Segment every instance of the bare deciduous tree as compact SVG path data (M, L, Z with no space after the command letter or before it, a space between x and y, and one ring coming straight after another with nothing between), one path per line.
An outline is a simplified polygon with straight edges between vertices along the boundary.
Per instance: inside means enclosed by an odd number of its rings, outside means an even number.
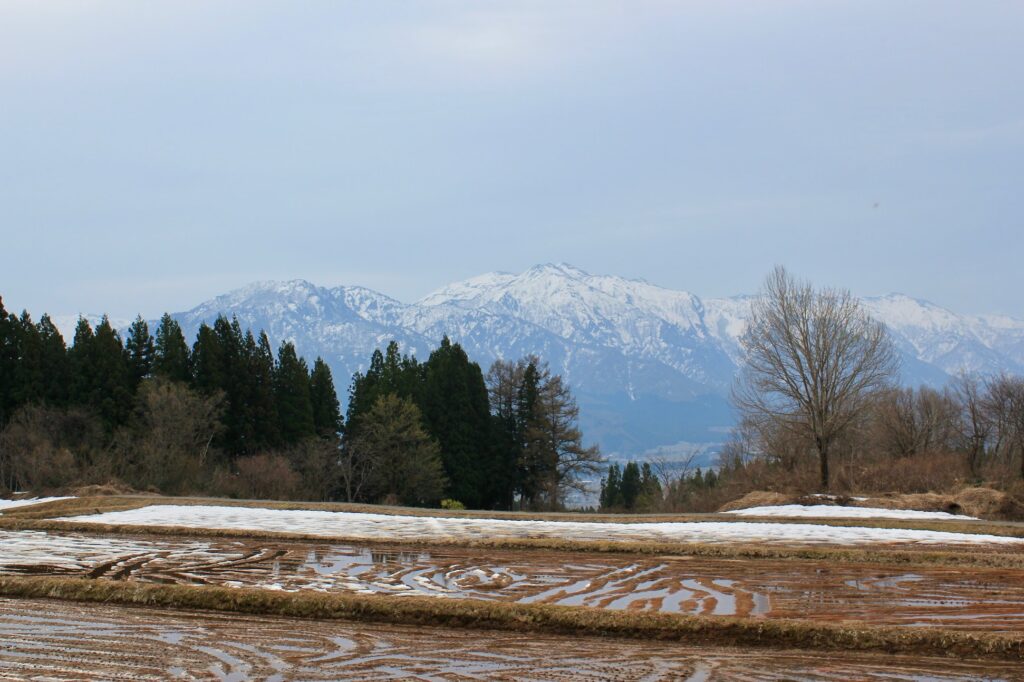
M968 467L972 476L977 476L980 463L993 432L993 422L985 405L983 390L977 378L971 375L963 374L954 382L953 389L961 413L958 422L958 428L962 441L962 446L967 456Z
M829 488L829 455L831 446L868 407L872 395L891 386L899 366L898 357L883 324L872 319L849 291L828 289L818 290L808 283L797 281L783 267L777 267L767 278L761 295L752 305L750 321L742 342L746 355L746 367L733 392L734 403L745 416L757 421L766 421L812 440L819 458L821 487Z
M30 490L38 492L71 484L87 469L97 470L102 468L89 460L93 454L103 449L103 436L101 427L87 412L76 408L65 410L37 405L26 405L19 409L0 434L0 491Z
M137 487L153 486L166 493L181 494L191 489L201 477L211 443L222 427L220 420L223 402L221 395L210 397L201 395L181 383L158 378L145 381L136 396L136 413L131 426L119 434L115 448L120 454L121 476Z
M981 409L993 431L995 441L993 449L997 457L1001 455L1008 464L1019 452L1022 479L1024 476L1024 378L1004 374L1000 374L986 382L984 395L981 400Z
M585 447L582 443L582 434L577 425L579 417L579 408L569 388L558 375L552 375L541 385L535 416L531 429L531 436L540 444L542 452L550 459L550 468L546 487L547 502L553 508L559 508L563 503L568 491L586 492L586 482L583 477L596 475L603 460L596 446Z
M928 452L948 452L955 448L956 423L959 417L957 405L949 393L922 386L916 390L909 388L893 389L880 397L875 410L873 444L886 454L897 457L906 457Z

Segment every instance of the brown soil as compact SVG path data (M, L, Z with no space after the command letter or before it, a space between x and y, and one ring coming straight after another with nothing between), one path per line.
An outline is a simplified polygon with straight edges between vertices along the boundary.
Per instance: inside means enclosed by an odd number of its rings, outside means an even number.
M1024 570L917 566L885 567L829 561L743 561L685 556L601 555L537 551L422 550L417 548L276 542L138 538L119 538L106 552L94 536L0 532L6 551L0 555L0 574L84 578L166 584L205 585L394 596L431 596L444 598L578 606L612 610L663 612L722 617L739 616L869 624L944 627L994 632L1024 630ZM51 562L40 559L49 552Z
M936 680L1019 679L1019 670L1014 663L956 661L885 654L833 653L826 657L810 652L686 646L674 643L498 632L479 632L431 627L318 622L280 618L47 601L0 600L0 680L95 678L144 680L183 679L246 679L365 680L376 679L607 680L672 679L711 680L740 679L756 682L781 679L818 680Z
M382 597L306 591L290 593L259 589L238 589L208 586L154 585L135 582L36 577L0 578L0 596L27 599L49 598L86 602L305 618L323 621L339 620L548 634L595 635L677 642L692 645L703 644L753 647L811 648L834 651L864 651L1024 661L1024 633L1002 634L934 628L883 627L844 622L831 623L776 619L719 618L633 611L617 611L545 604L524 604L424 597Z

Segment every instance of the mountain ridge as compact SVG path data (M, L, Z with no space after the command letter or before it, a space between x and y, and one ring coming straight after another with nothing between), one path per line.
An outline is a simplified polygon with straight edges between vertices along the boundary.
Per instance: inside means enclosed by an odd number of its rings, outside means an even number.
M690 292L665 288L637 279L591 274L567 263L545 263L519 273L491 272L448 284L409 304L362 286L321 287L303 279L255 282L174 314L191 340L202 322L210 323L220 314L237 316L243 327L266 330L275 345L289 339L309 360L320 355L330 364L343 401L352 372L365 369L372 351L396 339L403 351L424 359L446 334L486 369L494 359L536 354L569 380L579 400L583 430L607 451L627 455L684 444L705 444L720 441L733 420L727 393L743 356L739 340L753 295L703 299ZM1024 373L1024 321L1004 316L961 315L924 300L899 293L861 299L870 312L888 326L903 357L903 383L940 385L961 371Z

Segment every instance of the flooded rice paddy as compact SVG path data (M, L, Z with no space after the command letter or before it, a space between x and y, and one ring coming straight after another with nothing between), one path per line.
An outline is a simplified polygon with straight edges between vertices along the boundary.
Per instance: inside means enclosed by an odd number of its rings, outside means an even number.
M995 631L1024 630L1024 570L938 567L895 567L815 561L739 560L567 552L380 548L328 543L285 543L265 540L105 537L88 534L0 531L0 573L10 575L42 575L181 584L206 584L291 591L308 590L557 604L619 610L645 610L699 615L802 619Z
M80 604L56 601L0 599L0 679L83 679L83 673L94 679L181 680L338 680L396 679L443 680L745 680L750 682L781 679L811 681L906 680L931 681L1019 679L1019 666L887 655L693 647L675 643L383 625L360 623L303 621L281 618Z

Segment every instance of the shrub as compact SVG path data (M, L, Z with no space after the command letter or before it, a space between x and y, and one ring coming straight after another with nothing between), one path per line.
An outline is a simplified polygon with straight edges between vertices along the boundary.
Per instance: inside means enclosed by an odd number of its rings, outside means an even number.
M293 499L301 483L301 477L294 471L286 458L276 455L259 454L239 459L236 464L237 475L232 479L234 483L232 491L239 497L250 499L269 499L282 500Z

